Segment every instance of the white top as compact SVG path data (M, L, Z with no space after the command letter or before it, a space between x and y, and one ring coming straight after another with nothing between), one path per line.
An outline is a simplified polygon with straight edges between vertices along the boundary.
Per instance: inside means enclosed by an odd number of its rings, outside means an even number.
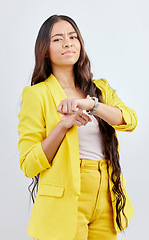
M103 149L102 138L98 123L97 119L92 115L90 115L92 122L88 122L85 127L83 124L82 126L78 127L79 143L79 155L81 159L100 160L104 159ZM87 114L86 111L85 114Z

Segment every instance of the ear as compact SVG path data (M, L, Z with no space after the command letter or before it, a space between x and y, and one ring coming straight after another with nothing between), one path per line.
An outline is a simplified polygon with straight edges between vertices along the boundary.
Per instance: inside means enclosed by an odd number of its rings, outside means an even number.
M49 58L49 52L47 51L46 55L45 53L45 58Z

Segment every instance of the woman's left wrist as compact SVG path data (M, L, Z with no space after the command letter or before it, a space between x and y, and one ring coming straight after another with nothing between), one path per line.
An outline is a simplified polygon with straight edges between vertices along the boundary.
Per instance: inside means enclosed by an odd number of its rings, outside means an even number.
M91 96L91 98L90 102L91 100L90 109L87 110L90 111L94 108L95 104L95 102L92 98Z
M94 97L90 97L93 103L92 108L89 110L87 110L88 114L91 115L95 114L95 113L97 110L99 105L98 98Z

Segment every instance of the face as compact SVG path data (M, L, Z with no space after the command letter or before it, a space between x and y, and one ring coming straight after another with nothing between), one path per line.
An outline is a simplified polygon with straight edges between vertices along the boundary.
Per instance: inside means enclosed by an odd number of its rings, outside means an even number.
M62 20L60 21L55 23L52 28L50 38L49 52L50 60L52 67L52 68L56 66L73 66L78 60L80 55L80 51L81 47L80 42L78 39L76 31L74 29L70 23L66 21Z

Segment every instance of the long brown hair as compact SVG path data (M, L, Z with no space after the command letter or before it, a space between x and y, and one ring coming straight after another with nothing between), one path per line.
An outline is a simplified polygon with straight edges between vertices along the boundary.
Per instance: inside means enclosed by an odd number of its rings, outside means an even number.
M53 15L46 20L41 27L38 34L35 46L35 66L31 82L31 85L33 85L43 81L49 77L52 72L52 68L50 63L50 59L47 57L49 49L50 37L51 30L54 24L55 23L61 20L64 20L68 22L72 25L76 32L81 45L80 58L74 66L75 81L75 85L80 88L82 92L86 95L94 96L98 97L99 101L102 102L102 94L101 90L97 88L93 81L92 76L90 62L84 48L84 43L79 29L74 21L70 17L62 15ZM120 178L121 173L121 169L119 160L118 143L117 137L116 137L114 128L107 123L99 117L95 116L97 118L102 135L104 147L104 154L106 159L110 160L110 164L112 165L112 169L111 179L113 183L113 191L116 197L116 210L117 214L116 219L117 224L120 230L123 230L120 213L122 212L126 220L126 227L127 225L127 218L124 213L124 207L126 202L126 198L122 189ZM31 183L29 187L29 190L31 194L33 202L34 202L35 193L35 189L38 185L39 174L33 178ZM32 184L33 186L32 191L31 188Z

